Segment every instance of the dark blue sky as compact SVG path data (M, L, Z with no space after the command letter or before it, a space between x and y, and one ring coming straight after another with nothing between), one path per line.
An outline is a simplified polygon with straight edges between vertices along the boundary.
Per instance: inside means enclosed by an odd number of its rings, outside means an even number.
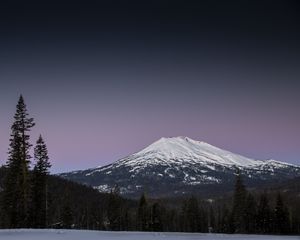
M54 172L91 167L108 163L138 150L163 136L185 135L251 157L260 159L271 158L299 164L300 123L299 95L300 61L299 3L295 1L203 1L199 3L192 1L113 1L101 4L97 1L67 4L53 2L34 4L14 2L10 5L1 5L0 9L0 110L0 155L1 163L5 162L10 127L18 95L23 94L30 113L36 119L37 125L32 133L33 139L41 132L48 144Z

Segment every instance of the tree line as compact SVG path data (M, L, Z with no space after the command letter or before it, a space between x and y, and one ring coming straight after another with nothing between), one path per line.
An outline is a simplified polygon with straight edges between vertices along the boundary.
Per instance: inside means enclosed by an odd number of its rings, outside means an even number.
M300 206L299 202L294 206L288 206L279 192L274 196L266 192L260 193L247 191L243 183L241 175L237 172L235 189L232 197L223 198L214 200L210 199L202 200L194 196L191 196L184 199L175 201L175 207L172 207L164 201L160 199L149 199L143 194L134 208L129 212L123 209L127 205L123 202L117 200L121 198L117 190L110 193L111 200L107 203L111 212L107 215L109 216L105 229L114 230L160 231L192 232L211 233L226 233L231 234L235 233L246 234L300 234ZM132 224L128 229L128 223Z
M120 194L120 190L117 185L109 194L100 193L96 190L49 174L50 165L47 147L41 135L34 146L33 157L34 163L32 168L30 152L31 145L29 132L35 126L33 118L29 117L23 97L20 96L12 124L8 159L4 167L0 168L0 228L68 228L102 230L123 231L152 231L220 233L274 234L300 234L300 204L297 198L291 206L287 204L283 195L278 192L275 197L265 192L248 191L238 170L236 174L236 183L232 195L213 199L203 199L193 196L177 199L150 199L143 193L139 200L124 199Z

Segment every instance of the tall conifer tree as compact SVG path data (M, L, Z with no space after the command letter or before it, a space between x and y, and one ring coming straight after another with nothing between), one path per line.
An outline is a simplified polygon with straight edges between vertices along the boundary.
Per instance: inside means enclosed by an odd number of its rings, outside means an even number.
M107 216L109 223L109 230L117 231L116 230L120 231L121 229L121 218L122 208L121 203L120 190L118 186L116 185L113 190L111 190L110 194L109 194L107 210Z
M137 226L138 230L143 231L147 231L149 227L149 221L148 208L148 204L144 193L143 193L139 201L139 205L137 211Z
M71 207L71 201L70 196L68 191L66 191L65 195L63 198L61 213L61 217L62 227L68 229L72 228L74 225L73 221L74 221L73 211Z
M245 228L245 233L255 233L256 229L256 225L257 205L255 200L252 194L250 193L249 193L246 199L245 206L245 214L244 218Z
M154 231L163 231L162 216L162 210L160 204L157 202L153 204L151 208L151 230Z
M289 214L288 210L284 204L281 196L280 193L278 193L276 201L276 205L274 211L274 232L281 234L285 234L289 233L290 227L290 223Z
M272 216L270 207L268 197L266 193L263 193L260 197L257 214L257 226L259 233L270 233L271 231Z
M3 201L4 225L9 228L26 227L27 223L29 192L29 176L28 178L29 171L30 157L29 150L31 146L29 139L29 132L35 124L33 118L29 118L24 100L21 94L16 107L16 112L14 116L14 122L11 128L11 135L9 149L9 156L6 164L7 172L3 192Z
M47 196L47 178L49 174L49 170L51 166L49 160L47 147L41 135L40 135L36 143L34 150L34 158L36 162L32 174L31 208L30 214L32 227L43 228L47 226L47 211L48 207Z
M234 225L235 231L236 232L240 233L245 231L245 206L247 194L246 188L245 187L239 170L237 171L235 189L233 203L232 216L234 221Z
M187 201L187 210L186 208L187 220L188 224L187 227L188 227L187 231L190 232L199 232L200 230L200 212L197 198L193 196L191 196Z

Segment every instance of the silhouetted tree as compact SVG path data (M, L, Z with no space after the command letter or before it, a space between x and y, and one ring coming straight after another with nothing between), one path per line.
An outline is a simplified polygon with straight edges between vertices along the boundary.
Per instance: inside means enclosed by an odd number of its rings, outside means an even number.
M149 219L148 208L148 204L144 193L143 193L139 201L139 205L137 211L137 229L141 231L145 231L149 230Z
M187 217L186 219L187 221L187 231L190 232L200 232L200 227L201 229L200 222L200 212L198 204L198 201L196 197L192 196L187 201L186 213Z
M245 206L244 222L245 224L245 233L255 233L256 231L256 221L257 207L256 202L253 196L249 193L246 199Z
M233 217L233 216L230 211L226 205L223 205L221 209L221 214L220 231L218 232L227 233L232 233L234 232Z
M36 143L34 150L34 158L36 162L32 174L32 184L31 199L30 218L31 218L30 222L32 227L43 228L47 227L47 212L48 208L47 195L48 195L47 191L47 179L51 165L49 161L48 152L46 145L41 135L40 135Z
M108 222L108 226L110 230L117 230L119 231L123 229L121 229L122 211L122 204L120 195L120 191L118 186L115 186L113 190L110 191L108 202L107 216Z
M156 202L156 203L153 204L151 208L151 230L154 231L163 231L162 214L162 212L160 204Z
M272 215L271 210L269 205L269 201L267 196L266 193L263 193L260 197L257 214L257 229L259 233L270 233L271 231Z
M68 192L67 192L64 197L63 202L61 213L61 217L62 227L68 229L72 228L73 226L73 212L71 206L70 197Z
M29 183L29 171L30 157L29 150L31 146L29 139L30 137L28 133L35 124L33 118L29 118L24 100L21 94L16 107L16 112L14 116L14 122L11 128L11 134L9 150L9 156L6 165L7 170L6 177L3 188L3 194L2 205L4 221L4 225L8 228L25 227L27 226L29 195L30 184Z
M300 234L300 204L298 200L298 205L297 205L290 211L291 219L290 217L291 221L291 233L294 234Z
M276 201L276 204L274 212L274 227L275 232L281 234L285 234L289 233L290 229L290 225L289 214L288 210L284 204L282 198L280 194L278 193Z
M233 222L235 230L235 232L240 233L245 232L245 207L247 192L242 180L242 178L239 170L238 169L236 176L235 192L234 193L233 204L232 215L234 222Z
M215 213L213 208L214 207L210 206L209 215L209 232L213 232L217 229L216 228Z

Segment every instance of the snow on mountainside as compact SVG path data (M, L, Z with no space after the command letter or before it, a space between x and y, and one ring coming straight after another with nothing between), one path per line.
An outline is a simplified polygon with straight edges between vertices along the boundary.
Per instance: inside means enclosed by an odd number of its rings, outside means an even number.
M155 165L159 159L159 161L163 160L167 163L183 163L187 161L196 162L205 162L208 164L218 164L228 166L255 167L267 163L266 161L259 161L244 157L240 155L229 152L216 147L204 142L196 141L187 137L175 137L173 138L162 138L152 144L139 152L134 154L130 156L130 160L126 163L131 165L139 164L145 160L145 156L147 156L147 164L149 164L152 160Z
M115 163L102 167L87 170L61 174L63 177L93 186L101 191L109 191L113 186L117 184L123 193L129 195L134 195L143 191L147 191L154 195L174 195L183 194L195 191L210 191L213 184L216 191L218 189L222 190L233 183L236 169L239 168L245 179L250 185L257 184L267 181L277 180L300 176L300 167L295 165L273 160L254 160L216 147L204 142L196 141L187 137L174 137L172 138L162 138L140 151L117 161Z

